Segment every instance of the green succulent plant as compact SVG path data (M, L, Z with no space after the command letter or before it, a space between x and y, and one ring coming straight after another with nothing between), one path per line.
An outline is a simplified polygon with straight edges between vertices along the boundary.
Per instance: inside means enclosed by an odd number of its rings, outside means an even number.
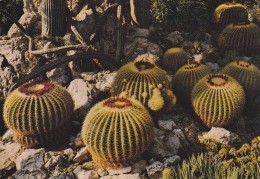
M163 57L163 63L166 68L174 72L176 72L179 68L188 63L188 56L184 49L180 48L169 48L165 53Z
M85 119L82 129L82 138L87 147L88 151L90 152L95 163L104 167L122 167L130 164L139 158L140 158L143 152L148 149L153 140L154 133L153 128L153 121L149 113L139 101L130 98L120 97L111 97L98 103L90 110Z
M173 176L174 169L169 167L168 167L164 169L162 175L162 179L174 179Z
M125 65L121 67L118 71L113 83L111 91L112 96L126 95L127 96L132 97L138 100L145 106L154 111L164 110L165 109L175 105L176 99L175 95L171 92L170 87L169 81L165 71L158 67L152 60L148 60L143 56L139 56L136 60Z
M260 80L259 82L260 76L260 71L258 67L257 67L253 64L247 61L241 61L237 60L237 61L232 62L227 65L222 69L221 73L223 73L233 77L234 78L242 85L245 91L246 96L246 100L248 103L252 102L257 95L259 95L260 89Z
M8 128L12 129L15 133L15 140L20 143L26 147L54 146L60 142L66 135L69 126L72 120L71 118L73 113L74 105L71 95L62 87L55 83L50 82L46 82L40 83L29 82L19 87L10 94L7 98L4 104L3 114L5 123Z
M204 77L194 86L191 97L192 101L193 108L195 112L201 120L207 127L220 126L220 127L227 126L233 122L236 118L240 116L243 111L245 100L245 96L244 91L242 87L234 78L229 76L225 74L219 74L211 74Z
M43 37L47 37L64 36L66 32L66 22L68 9L66 0L43 0L42 3L42 14L41 12L42 20L42 35Z
M172 84L174 93L177 95L178 101L186 105L189 104L191 104L191 92L196 83L202 78L207 75L213 72L205 65L197 63L191 63L183 66L177 71L173 79L173 83Z
M151 4L151 0L130 0L130 5L131 15L133 22L139 26L141 28L149 28L149 25L150 27L152 21L152 17L150 11Z
M260 47L260 29L256 24L248 22L242 22L240 23L236 23L228 25L221 33L218 39L218 44L221 49L228 50L236 50L240 55L251 56L256 54L259 53Z
M238 22L242 22L247 20L248 18L248 13L246 8L247 7L243 5L235 2L227 2L220 5L215 9L214 14L214 20L215 22L221 29L232 23Z

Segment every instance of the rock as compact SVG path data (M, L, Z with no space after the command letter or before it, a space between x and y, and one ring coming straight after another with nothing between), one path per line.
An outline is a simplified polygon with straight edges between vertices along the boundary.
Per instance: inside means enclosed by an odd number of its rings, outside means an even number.
M45 162L44 167L49 171L55 169L55 167L61 163L62 162L61 155L60 153L51 152L47 152L46 154L45 152L44 160L44 164Z
M48 78L52 81L56 82L61 85L67 85L70 80L70 70L67 65L63 65L57 68L55 68L46 73Z
M74 140L74 143L76 147L83 147L84 145L84 143L81 136L81 132L79 132Z
M81 10L86 3L86 0L67 0L68 7L73 16L76 16Z
M109 92L110 88L111 89L113 82L114 79L116 75L116 73L108 73L110 74L105 74L104 76L100 78L98 82L96 83L95 87L99 90L103 92Z
M14 137L14 131L10 129L8 129L2 137L2 140L9 140L9 139Z
M73 158L75 156L74 153L73 149L69 148L67 150L66 148L63 152L65 156L66 154L69 158Z
M176 155L173 156L165 159L164 160L163 164L164 168L169 166L173 166L180 162L181 159L180 156Z
M16 160L16 169L19 170L29 170L27 171L41 170L43 168L44 164L44 156L45 150L43 149L26 149Z
M7 171L10 170L15 167L15 161L19 155L23 152L23 149L21 145L16 143L8 143L4 145L0 148L0 174L2 170L3 171Z
M98 171L98 175L102 177L102 176L106 176L109 175L108 171L106 169L102 168L98 168L97 173Z
M159 158L159 159L171 156L172 155L170 151L167 148L163 140L164 140L164 136L160 137L162 138L158 137L155 137L153 145L149 151L148 151L150 156L154 158Z
M133 165L132 166L132 172L130 173L141 173L146 170L147 162L145 160L141 160L139 161Z
M150 34L150 33L149 29L135 28L134 27L134 31L130 38L133 39L137 37L143 37L148 38Z
M201 142L206 139L213 139L213 140L222 144L231 144L238 143L240 140L238 135L227 130L223 128L217 127L212 127L210 131L209 132L205 132L202 136L199 136L199 139Z
M182 42L183 42L184 39L181 32L177 31L173 31L175 32L172 32L169 34L168 35L166 38L168 40L172 42L172 46L177 46Z
M146 167L147 172L149 176L149 177L153 178L155 174L156 175L158 173L162 172L163 168L163 163L159 162L160 161L156 161L154 162L150 165Z
M174 129L175 126L176 128L176 123L174 121L170 120L159 120L158 125L159 123L159 128L166 131L170 131Z
M98 177L98 173L97 172L93 170L87 171L81 168L81 166L79 166L72 172L76 175L77 179L96 179L100 178Z
M48 174L45 171L41 170L27 171L29 170L21 170L19 171L18 171L12 176L16 179L46 179L48 178Z
M129 167L123 168L114 169L112 168L106 168L107 172L108 170L109 175L118 175L128 173L130 173L132 169L130 165Z
M179 137L176 136L178 135L172 135L172 134L168 136L167 137L165 144L167 148L172 155L177 154L179 150L181 147L181 143Z
M201 62L203 58L203 54L194 54L193 57L195 62L201 63Z
M204 64L209 67L213 72L218 72L220 69L219 65L217 63L207 62Z
M24 13L31 13L35 12L34 13L38 12L39 8L40 8L41 2L43 0L23 0L24 7L23 8Z
M69 173L63 174L59 174L51 177L47 179L76 179L76 176L75 178L72 172Z
M88 150L87 151L87 147L84 147L80 149L80 150L76 155L73 160L76 162L81 163L87 160L90 156L90 154Z
M138 174L120 174L122 175L107 176L102 177L99 179L141 179L140 175Z

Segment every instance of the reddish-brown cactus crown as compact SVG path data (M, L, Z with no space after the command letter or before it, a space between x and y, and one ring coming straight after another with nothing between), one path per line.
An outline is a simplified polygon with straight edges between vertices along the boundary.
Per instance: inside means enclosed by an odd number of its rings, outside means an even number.
M227 76L223 74L213 74L209 76L207 82L210 86L219 87L225 86L228 82L229 80L228 76Z
M149 62L143 61L139 61L135 63L136 68L141 72L142 71L143 71L154 68L155 66L155 65Z
M54 87L53 83L49 82L28 82L24 84L18 88L19 91L24 94L28 96L33 95L43 95L43 94L48 92Z
M200 63L194 62L191 63L186 66L185 67L186 70L194 69L200 66Z
M244 21L242 22L236 22L232 25L234 26L243 25L247 25L251 23L248 21Z
M133 106L131 101L130 100L123 97L113 97L115 98L110 98L106 100L103 104L104 107L115 108L119 108L119 109L131 106Z
M251 66L251 63L243 61L241 61L237 60L236 62L238 66L242 67L243 68L247 68Z

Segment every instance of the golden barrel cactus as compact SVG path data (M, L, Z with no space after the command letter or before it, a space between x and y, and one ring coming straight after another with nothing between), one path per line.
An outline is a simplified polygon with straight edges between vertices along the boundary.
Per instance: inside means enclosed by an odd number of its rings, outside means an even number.
M163 63L165 67L174 72L176 72L179 68L188 63L188 56L184 49L180 48L169 48L165 53L163 57Z
M211 70L205 65L198 63L189 63L191 64L187 64L180 68L176 73L173 79L173 90L176 95L177 95L178 101L182 103L182 104L189 105L191 100L191 92L195 84L202 78L207 75L211 73Z
M239 61L235 61L228 64L223 68L221 72L230 76L231 76L237 80L243 87L245 91L246 97L247 102L252 102L254 98L258 95L259 95L260 89L260 70L253 64L247 61L241 61L237 60Z
M174 94L169 92L170 90L170 86L168 78L166 72L160 68L154 63L150 61L144 60L138 60L138 58L133 62L131 62L121 67L118 71L113 83L111 91L112 96L118 96L124 92L127 96L132 97L138 100L147 107L151 107L152 106L151 110L158 111L175 105L176 99ZM152 103L159 96L159 101L163 100L163 104L155 107ZM151 105L148 105L148 100L152 100Z
M144 151L146 151L152 142L154 136L153 121L149 113L139 101L130 98L120 97L111 97L96 104L89 112L86 117L82 127L82 138L87 147L88 151L90 152L95 163L103 167L121 167L129 165L140 157Z
M33 82L29 82L19 87L10 94L7 98L4 104L3 114L5 123L8 128L12 129L15 133L15 138L18 143L20 143L26 147L38 147L42 146L46 147L53 146L63 139L68 131L68 126L70 125L74 107L74 103L70 94L62 87L56 83L48 82L37 83Z
M227 2L229 3L224 3L220 5L215 9L214 14L214 20L217 25L221 28L225 28L228 25L232 23L244 21L248 19L248 14L247 10L245 6L241 4L233 2Z
M222 31L220 35L218 40L218 44L221 49L228 50L234 50L238 52L241 55L251 56L260 52L260 29L256 24L248 22L244 22L242 23L237 23L229 25Z
M234 78L229 76L225 74L219 74L211 74L204 77L195 85L192 91L192 104L195 112L206 126L209 127L217 126L220 127L227 126L235 120L243 111L245 100L245 96L244 91L242 87Z

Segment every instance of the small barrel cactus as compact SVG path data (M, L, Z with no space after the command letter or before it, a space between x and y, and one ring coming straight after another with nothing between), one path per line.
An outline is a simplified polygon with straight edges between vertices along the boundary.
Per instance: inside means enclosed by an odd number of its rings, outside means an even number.
M64 36L66 32L66 24L67 14L68 10L66 0L43 0L42 3L42 14L41 12L42 20L42 35L43 37L47 37Z
M96 104L88 113L83 124L82 131L82 138L87 147L88 151L90 152L95 163L103 167L121 167L129 165L139 158L142 154L149 147L153 140L154 135L153 126L153 121L149 113L139 101L130 98L120 97L111 97Z
M160 68L154 63L150 61L144 59L142 54L142 60L139 60L139 56L134 62L131 62L121 67L118 71L113 83L111 91L112 96L120 96L123 92L127 96L132 97L138 100L147 107L150 107L151 110L158 111L175 105L176 99L173 93L170 93L170 86L168 78L165 71ZM159 104L153 105L156 100L160 101L160 106ZM150 105L147 104L150 99Z
M149 25L150 27L152 21L152 17L150 11L151 4L151 0L130 0L130 5L131 15L132 21L140 27L143 28L149 28Z
M190 105L191 103L191 93L193 88L198 81L205 76L211 73L211 70L205 65L198 63L189 63L191 64L187 64L180 68L176 73L173 79L173 90L176 95L177 95L178 99L179 102L185 105Z
M245 6L241 4L233 2L227 2L229 3L224 3L220 5L215 9L214 14L214 20L217 25L221 28L225 28L228 25L232 23L244 21L248 19L248 13Z
M176 72L179 68L188 63L188 56L184 49L180 48L169 48L165 53L163 57L163 63L165 67L173 71L174 72Z
M164 169L162 173L162 179L174 179L173 172L174 174L174 169L169 167L168 167Z
M225 74L211 74L202 78L194 87L192 91L192 104L195 112L207 127L211 127L215 126L220 127L227 126L231 123L243 112L245 100L245 96L244 91L242 87L234 78L229 76Z
M247 61L239 61L239 60L230 63L223 68L221 72L222 73L226 74L233 77L234 78L242 85L245 91L246 97L246 101L249 102L249 103L253 101L257 94L258 95L260 91L260 80L259 82L260 76L260 70L253 64Z
M5 101L3 113L5 123L8 128L12 129L15 133L15 138L18 143L20 143L26 147L53 146L63 139L68 130L68 126L70 125L74 107L74 103L70 94L62 87L55 83L50 82L46 82L40 83L29 82L19 87L10 94Z
M222 31L220 35L218 40L218 44L221 49L228 50L234 50L238 52L241 55L251 56L260 52L260 29L256 24L248 22L244 22L242 23L237 23L229 25Z

